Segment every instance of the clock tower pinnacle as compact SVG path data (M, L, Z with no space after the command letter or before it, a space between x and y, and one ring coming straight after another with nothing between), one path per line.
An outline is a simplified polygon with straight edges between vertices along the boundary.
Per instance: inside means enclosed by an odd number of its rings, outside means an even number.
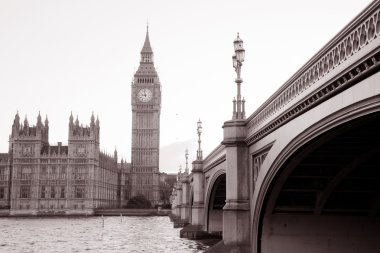
M150 43L148 26L141 54L140 65L134 76L131 87L132 123L132 152L131 156L132 164L132 192L130 196L143 195L154 204L158 204L159 198L159 153L160 121L161 99L161 86L158 75L154 66L153 55L153 51Z

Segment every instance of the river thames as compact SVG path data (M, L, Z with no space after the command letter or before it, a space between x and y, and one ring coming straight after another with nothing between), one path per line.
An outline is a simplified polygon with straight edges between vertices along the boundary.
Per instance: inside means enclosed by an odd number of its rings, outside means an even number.
M81 218L0 218L0 252L93 252L184 252L203 252L212 245L216 241L196 241L185 239L179 237L179 229L174 228L168 217L86 217Z

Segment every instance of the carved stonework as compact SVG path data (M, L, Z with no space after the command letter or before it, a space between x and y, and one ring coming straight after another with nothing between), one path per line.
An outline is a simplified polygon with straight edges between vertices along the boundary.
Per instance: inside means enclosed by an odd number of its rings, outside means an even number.
M267 151L255 155L252 159L253 161L253 180L255 181L257 180L257 176L260 170L261 166L263 163L267 155L269 150L265 150Z
M122 164L117 164L117 153L109 155L99 151L99 121L92 116L90 126L81 126L78 119L74 124L73 117L70 116L68 145L64 145L60 142L56 145L50 145L48 141L48 133L47 122L45 122L46 127L44 129L38 117L37 127L21 128L16 115L9 142L11 148L9 153L5 155L0 153L0 209L6 208L10 209L10 215L17 215L21 212L26 215L55 214L63 215L72 212L80 214L92 214L95 208L115 208L120 206L121 196L117 194L125 189L121 181L126 173L122 172ZM3 178L10 178L5 185Z
M78 145L74 151L76 155L76 156L81 157L85 157L87 154L88 153L86 149L85 145Z
M273 142L256 151L254 152L256 153L251 154L252 160L252 171L251 176L253 179L253 183L256 182L258 175L261 169L261 167L270 150L273 145Z
M375 51L368 55L359 62L352 64L350 68L344 70L337 76L338 78L325 82L320 80L326 76L332 71L342 67L348 61L357 59L353 56L373 46L373 42L378 41L380 36L380 11L377 6L376 8L368 11L361 19L354 22L325 47L287 82L275 94L271 100L266 102L263 106L248 119L248 132L252 134L247 138L248 145L253 143L262 138L282 125L332 96L351 86L360 81L362 76L371 74L379 67L380 53ZM282 109L296 98L306 93L312 89L313 91L302 99L286 110ZM265 125L261 125L274 114L279 114Z
M34 154L33 145L23 145L22 148L22 156L33 156Z

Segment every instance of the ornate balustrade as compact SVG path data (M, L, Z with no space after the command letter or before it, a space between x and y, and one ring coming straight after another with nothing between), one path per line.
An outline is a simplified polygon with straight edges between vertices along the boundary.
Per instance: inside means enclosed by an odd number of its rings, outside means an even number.
M283 85L257 110L247 119L248 134L247 143L250 144L258 140L295 117L310 109L321 102L356 83L366 76L370 75L379 66L380 54L379 56L380 40L380 1L374 1L371 6L361 13L323 48Z
M226 160L225 147L222 145L218 145L203 161L203 172L205 173L213 168L222 162Z

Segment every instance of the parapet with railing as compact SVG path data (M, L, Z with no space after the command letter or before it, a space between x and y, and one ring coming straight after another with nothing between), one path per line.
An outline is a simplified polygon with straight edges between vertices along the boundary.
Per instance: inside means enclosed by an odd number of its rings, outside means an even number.
M296 115L302 113L305 108L319 100L322 97L331 96L333 91L338 88L343 87L345 83L363 74L376 64L377 67L379 59L374 53L378 53L380 44L380 1L374 1L329 42L267 100L247 119L247 124L249 137L247 141L250 142L254 141L265 135L265 132L258 133L263 127L268 128L266 132L269 132ZM298 103L305 97L313 93L308 102L302 104ZM284 117L274 125L274 120L279 117ZM283 113L287 110L287 115ZM329 87L325 84L331 84ZM369 59L365 58L369 55Z

